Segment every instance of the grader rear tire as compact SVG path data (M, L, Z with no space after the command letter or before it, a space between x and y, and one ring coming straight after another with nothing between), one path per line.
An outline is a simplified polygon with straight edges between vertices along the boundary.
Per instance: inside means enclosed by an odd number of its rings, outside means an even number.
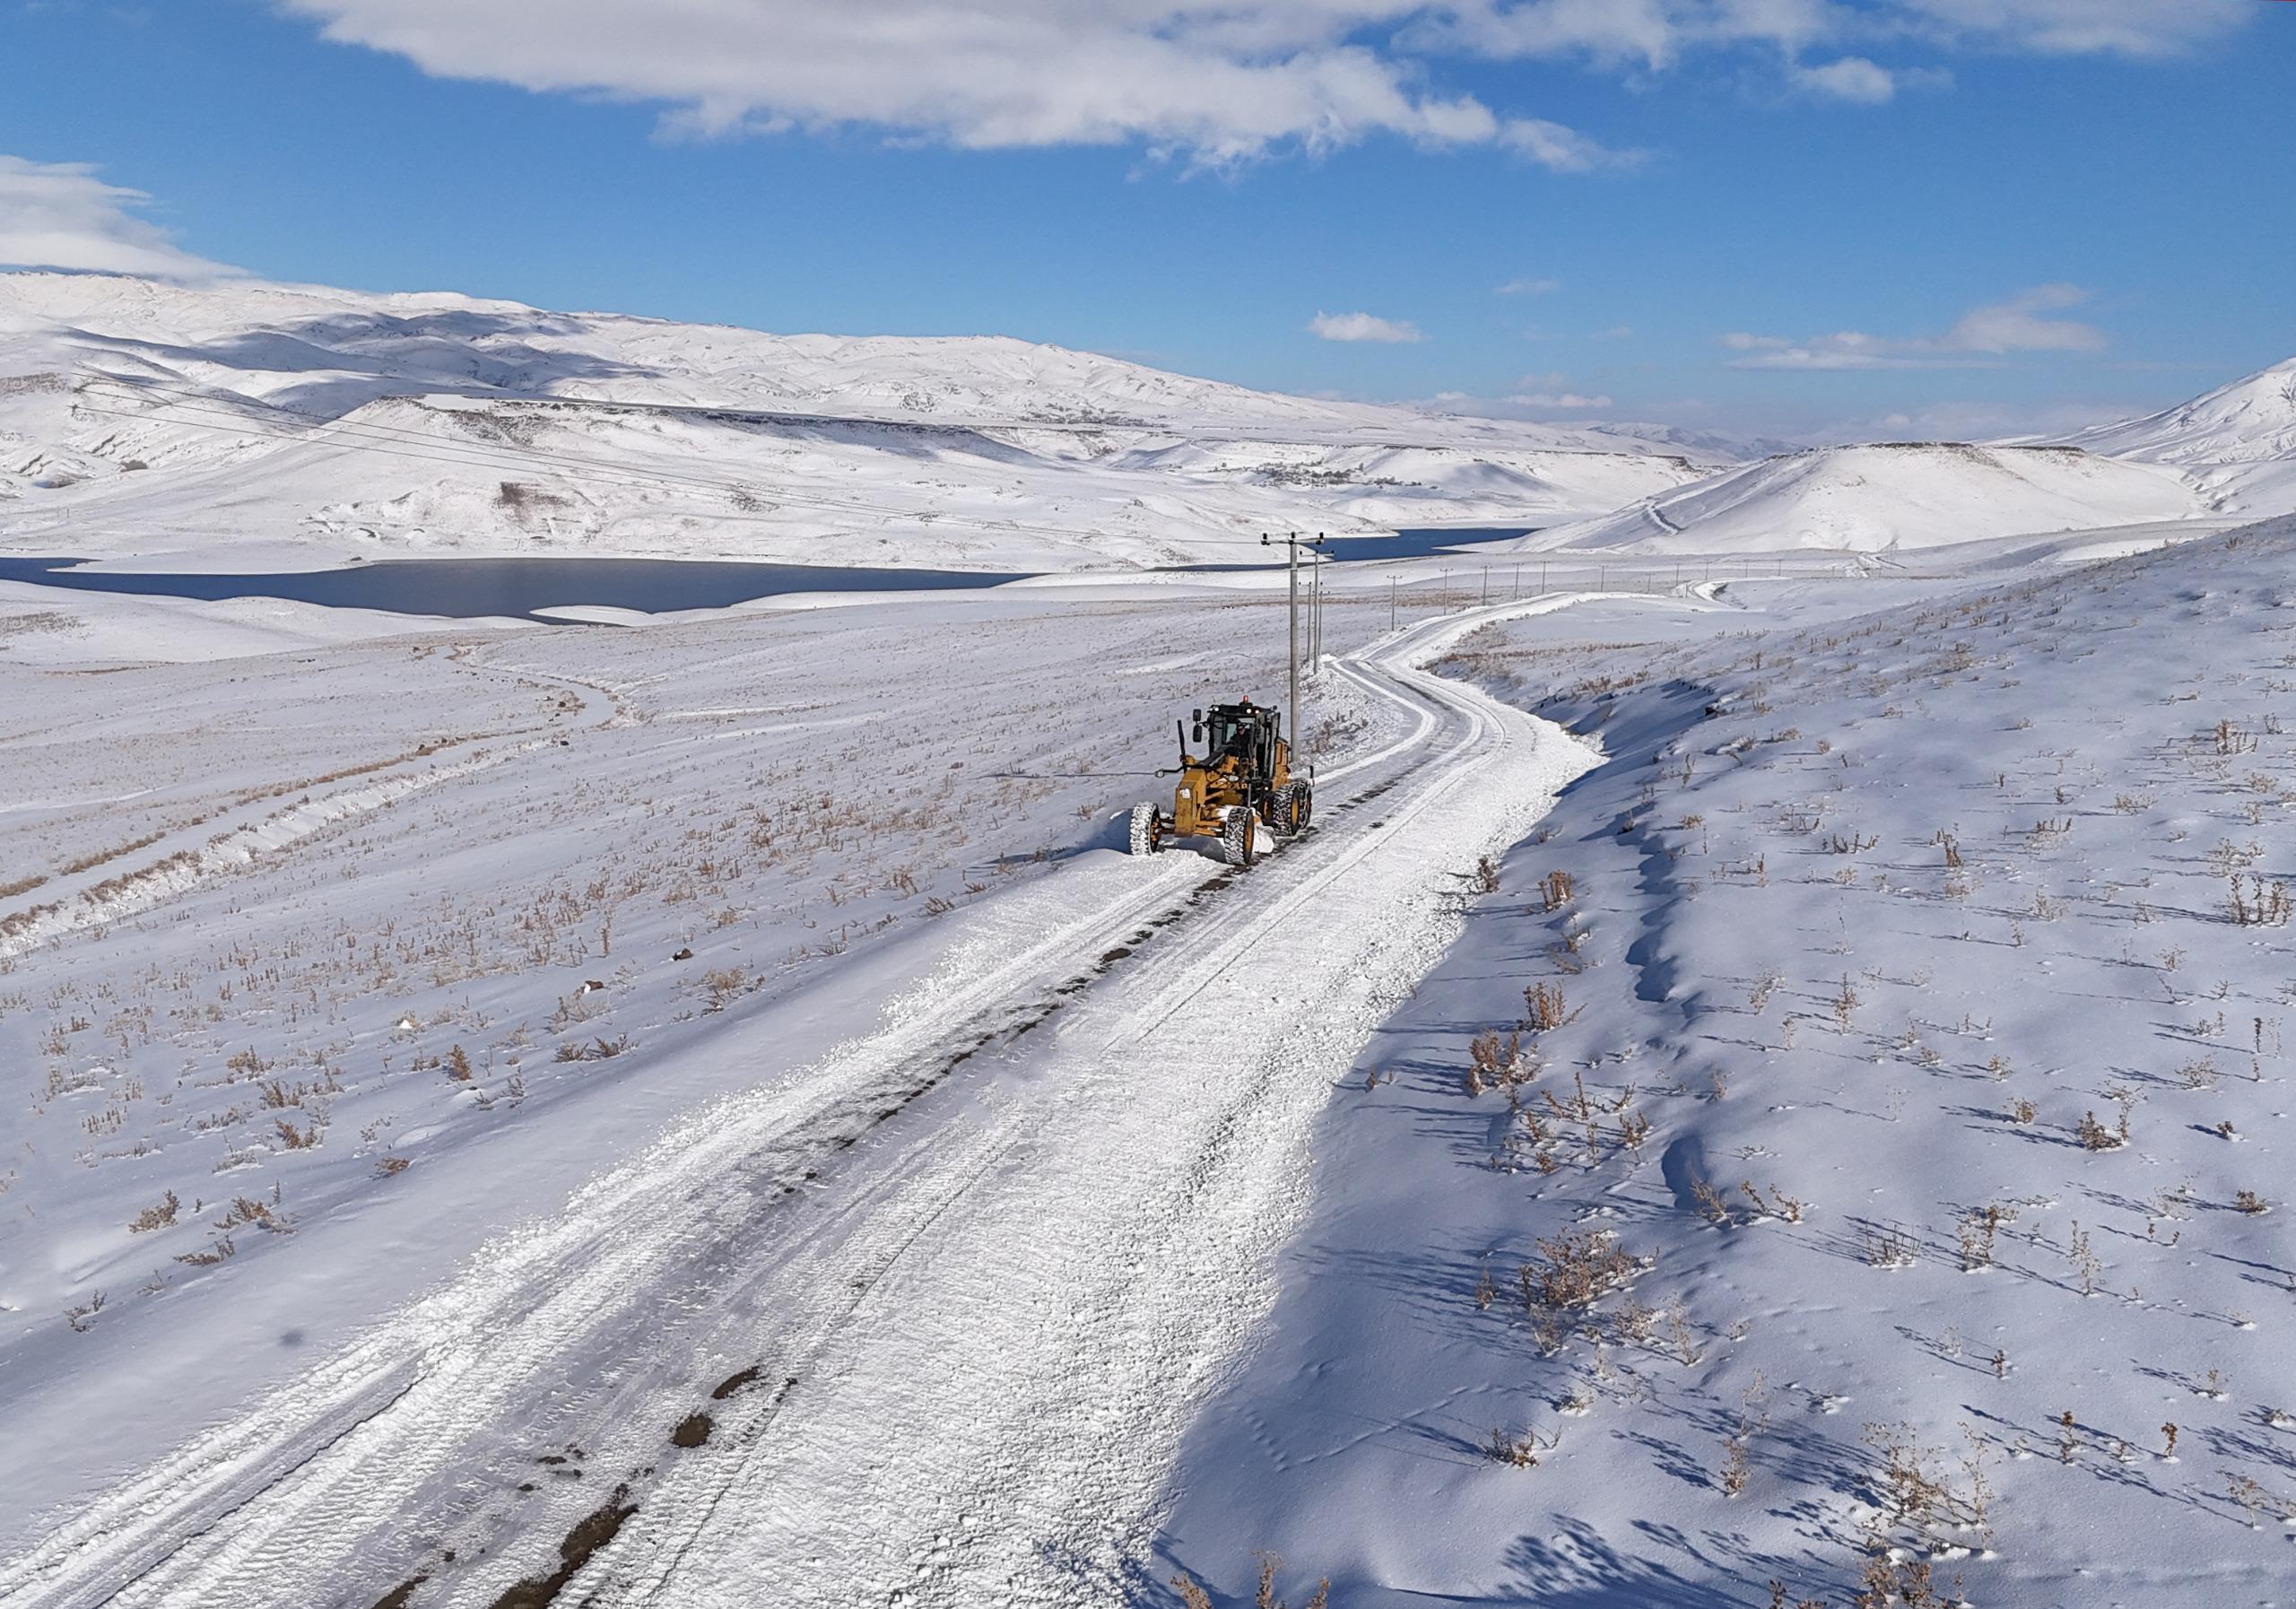
M1271 829L1280 837L1294 837L1304 829L1308 820L1309 800L1307 785L1292 781L1277 789L1272 800Z
M1248 807L1239 806L1231 811L1222 822L1220 840L1222 855L1227 863L1234 866L1248 867L1253 863L1257 854L1256 836L1258 821L1256 812Z
M1129 826L1129 853L1136 857L1154 855L1161 849L1163 834L1161 813L1153 803L1144 803L1135 806L1131 815Z

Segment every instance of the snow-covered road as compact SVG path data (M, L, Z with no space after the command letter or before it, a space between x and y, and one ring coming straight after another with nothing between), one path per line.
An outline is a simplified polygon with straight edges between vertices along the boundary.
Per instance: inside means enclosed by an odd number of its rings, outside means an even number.
M1239 1353L1273 1298L1267 1263L1302 1211L1312 1123L1370 1031L1439 958L1456 932L1465 873L1523 833L1593 753L1553 727L1419 667L1483 618L1560 606L1553 598L1422 622L1334 669L1421 712L1407 739L1324 776L1318 831L1242 877L1182 852L1147 865L1100 854L978 908L935 967L865 1031L803 1068L776 1061L774 1013L739 1017L691 1053L755 1064L753 1086L696 1113L549 1217L503 1237L453 1279L267 1399L85 1508L0 1569L4 1608L266 1604L397 1605L542 1604L578 1580L578 1601L613 1605L1078 1604L1119 1598L1127 1561L1141 1558L1161 1474L1196 1404Z

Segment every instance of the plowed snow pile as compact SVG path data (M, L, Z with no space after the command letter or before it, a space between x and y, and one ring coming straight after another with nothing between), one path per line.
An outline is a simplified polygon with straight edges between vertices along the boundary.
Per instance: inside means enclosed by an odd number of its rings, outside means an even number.
M1244 1602L1263 1548L1288 1558L1276 1587L1296 1603L1327 1574L1335 1604L1543 1603L1613 1606L1857 1603L2171 1609L2286 1602L2296 1568L2296 1252L2290 1248L2296 738L2283 724L2296 654L2296 521L1834 625L1685 648L1544 648L1535 624L1483 634L1452 666L1601 739L1611 755L1502 865L1462 945L1365 1053L1318 1142L1319 1206L1291 1252L1265 1350L1196 1423L1161 1561Z
M1982 447L1960 444L1884 444L1814 449L1735 468L1594 520L1543 533L1526 544L1538 547L1609 548L1651 553L1713 554L1809 548L1869 552L2184 518L2205 511L2196 491L2171 467L2123 462L2066 448Z

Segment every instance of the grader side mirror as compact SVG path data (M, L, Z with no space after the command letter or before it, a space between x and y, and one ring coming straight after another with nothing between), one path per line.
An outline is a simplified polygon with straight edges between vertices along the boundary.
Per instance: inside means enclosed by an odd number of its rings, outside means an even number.
M1205 735L1200 720L1193 726L1193 740L1199 743L1203 742Z

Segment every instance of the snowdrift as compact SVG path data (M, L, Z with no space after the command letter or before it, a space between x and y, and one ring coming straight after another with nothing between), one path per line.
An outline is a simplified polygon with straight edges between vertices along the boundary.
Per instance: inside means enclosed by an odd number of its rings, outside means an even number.
M2184 518L2205 511L2200 494L2172 468L2103 457L2069 447L1993 447L1923 443L1822 448L1765 460L1647 500L1613 514L1531 538L1532 546L1691 554L1817 549L1869 552Z

